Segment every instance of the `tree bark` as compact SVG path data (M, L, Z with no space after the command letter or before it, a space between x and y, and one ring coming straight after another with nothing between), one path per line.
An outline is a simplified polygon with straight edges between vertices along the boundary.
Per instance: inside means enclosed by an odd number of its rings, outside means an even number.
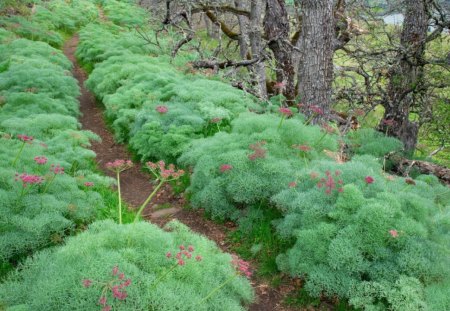
M262 56L261 31L260 27L261 23L261 19L263 8L265 8L265 0L251 0L250 23L250 28L249 35L251 47L252 54L252 58L261 58ZM264 99L267 98L266 77L265 69L265 65L263 61L260 61L253 66L253 69L256 76L259 93L260 97Z
M401 48L398 53L396 65L391 68L389 74L389 83L387 93L387 97L383 105L385 109L384 117L378 128L389 135L400 139L403 143L406 151L413 152L416 146L418 137L419 125L417 122L411 122L409 118L412 107L420 107L424 104L423 101L424 90L420 88L424 78L424 56L427 37L428 22L427 3L431 0L405 0L405 18L402 30L401 39Z
M327 118L330 113L331 97L332 94L334 39L335 32L333 10L333 0L302 0L302 29L300 37L300 45L302 50L299 65L299 95L308 115L314 114L313 122L317 123ZM319 106L324 114L313 113L309 108L312 106Z
M293 51L289 36L290 29L287 11L285 7L284 0L267 0L266 5L266 13L264 19L264 27L266 39L269 41L268 45L274 55L276 63L276 79L288 101L288 103L293 104L295 97L295 70L292 57Z
M239 25L240 33L238 41L239 43L240 52L240 56L242 59L246 59L248 54L248 40L249 42L248 33L248 28L249 22L248 18L244 16L239 15L237 16ZM235 0L234 2L237 9L245 9L244 4L243 6L242 0Z

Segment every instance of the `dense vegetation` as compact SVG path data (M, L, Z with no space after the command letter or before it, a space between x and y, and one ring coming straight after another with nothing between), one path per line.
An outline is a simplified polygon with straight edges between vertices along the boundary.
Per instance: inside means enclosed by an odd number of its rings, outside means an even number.
M224 310L242 310L242 304L253 300L253 292L248 281L237 272L231 261L237 262L228 254L224 254L211 242L193 233L179 223L173 222L167 226L168 233L143 221L127 225L119 225L111 220L99 221L105 218L117 218L117 201L110 190L111 180L98 174L93 161L95 154L89 149L90 141L99 139L94 133L80 130L78 101L79 89L76 81L70 74L71 64L60 51L49 45L61 46L63 36L98 17L98 10L94 2L80 0L70 2L60 1L44 2L31 17L6 17L1 19L6 27L1 30L0 62L0 197L3 207L0 216L0 264L2 276L0 308L10 310L94 310L98 309L143 310L217 310L218 306ZM119 20L127 16L128 5L112 1L104 10ZM50 28L54 37L61 40L49 40ZM65 237L81 231L85 232L69 238ZM126 23L133 23L135 16Z
M386 171L385 153L401 149L401 143L369 128L343 135L335 125L316 126L296 108L281 108L274 99L269 107L223 81L206 77L191 71L185 64L196 56L191 53L180 53L173 61L167 56L169 37L160 37L160 46L148 45L132 28L136 26L146 27L147 13L130 2L111 0L94 1L46 2L29 18L3 18L5 29L0 31L0 114L1 148L0 198L6 207L1 214L0 258L4 267L21 262L17 270L11 271L0 286L0 302L9 310L88 310L110 305L119 310L242 310L242 303L252 302L253 295L249 282L233 270L230 255L221 253L213 243L193 233L179 223L169 223L167 232L145 222L119 225L110 220L96 221L105 217L101 209L115 207L107 188L112 181L95 173L89 141L96 138L94 134L79 130L77 104L78 86L69 74L70 62L56 49L62 42L39 35L30 36L20 29L35 25L46 34L52 31L62 39L61 31L72 32L81 27L77 57L91 73L86 85L105 106L105 114L119 142L127 142L142 161L161 159L179 164L192 172L188 193L193 207L204 209L208 215L217 220L233 219L239 223L241 232L258 231L254 224L270 215L264 234L272 235L270 245L251 245L253 257L267 251L279 271L304 279L305 289L310 296L336 298L362 310L450 310L450 284L450 191L433 176L418 175L415 179L393 176ZM64 240L65 244L34 253L42 247L60 243L63 237L91 224L86 231ZM96 4L102 7L104 17L100 20ZM283 246L275 251L266 249L277 243ZM32 140L22 134L34 135ZM21 27L9 27L16 22Z

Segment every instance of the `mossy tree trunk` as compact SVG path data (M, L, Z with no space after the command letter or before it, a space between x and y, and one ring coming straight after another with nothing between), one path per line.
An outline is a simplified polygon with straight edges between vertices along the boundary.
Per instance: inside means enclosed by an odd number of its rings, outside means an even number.
M333 65L334 43L335 33L333 9L333 0L302 0L302 27L300 36L301 56L299 64L298 76L299 94L302 104L304 104L308 113L308 107L317 106L323 110L324 114L314 116L313 122L317 123L324 119L328 118L330 111L333 75Z
M264 28L265 36L268 41L268 47L272 50L276 63L276 78L277 82L283 90L289 104L293 104L295 96L295 78L296 72L293 63L293 47L290 43L290 29L288 16L285 5L284 0L267 0L266 5L266 13L264 19Z
M417 122L410 121L410 115L412 107L422 107L426 104L424 82L424 60L427 37L428 23L429 15L428 17L427 6L430 0L405 0L405 18L402 30L400 45L402 47L398 50L395 65L390 68L389 75L389 82L386 99L383 104L385 111L383 119L379 125L379 129L389 135L397 138L403 142L406 151L411 152L415 149L418 137L419 125Z

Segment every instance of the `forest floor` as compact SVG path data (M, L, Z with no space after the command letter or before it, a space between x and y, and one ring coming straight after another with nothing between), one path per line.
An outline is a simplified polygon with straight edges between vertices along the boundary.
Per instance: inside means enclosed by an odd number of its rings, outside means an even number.
M104 120L102 107L98 104L93 94L88 91L83 85L88 76L76 60L75 53L79 39L75 34L64 46L64 53L73 64L73 74L79 83L81 91L79 99L82 116L80 120L83 130L89 130L95 133L101 138L101 142L93 142L91 148L96 154L96 160L100 169L107 175L115 178L114 174L105 168L106 163L119 159L132 159L132 155L127 149L126 145L116 143L113 135ZM237 227L232 223L218 224L206 219L201 210L184 210L185 200L182 195L175 195L167 183L144 210L143 214L147 220L162 227L169 221L175 219L190 227L193 231L201 234L214 241L223 251L232 252L232 246L227 237L229 233ZM287 295L295 290L297 286L290 280L286 278L279 286L275 288L269 285L269 281L261 279L254 274L251 281L256 293L256 301L248 307L250 311L279 311L302 310L314 310L293 308L283 305L283 301ZM121 173L121 191L123 200L127 203L130 208L135 208L141 205L153 189L149 175L143 172L140 164L136 162L134 167ZM251 262L253 270L257 269L256 264Z

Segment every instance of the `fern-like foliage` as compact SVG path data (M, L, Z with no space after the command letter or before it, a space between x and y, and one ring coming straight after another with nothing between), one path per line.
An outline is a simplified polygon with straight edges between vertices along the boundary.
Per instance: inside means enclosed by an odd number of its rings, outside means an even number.
M400 141L394 138L386 136L379 132L372 129L367 128L365 129L360 129L356 131L352 131L347 135L348 143L351 152L361 155L365 154L370 155L377 157L382 157L390 152L394 151L398 151L402 149L403 145Z
M324 294L347 299L356 307L371 310L387 309L394 310L439 310L434 307L436 300L431 293L426 291L427 286L439 287L450 278L449 221L444 219L450 214L450 194L446 188L433 182L426 183L419 178L415 181L383 174L381 166L374 157L367 156L355 157L352 161L342 164L321 160L311 162L309 167L299 171L300 179L296 187L284 190L271 199L286 216L278 223L278 231L283 236L295 238L297 243L285 254L278 257L279 267L292 275L306 277L306 290L312 295L318 297Z
M98 302L102 294L102 285L97 283L111 280L112 270L116 266L131 280L131 284L126 288L128 295L126 303L114 302L112 297L108 297L108 304L114 304L115 310L159 310L163 311L184 310L244 310L242 303L249 303L253 298L252 289L247 279L238 276L230 263L231 256L220 251L214 243L192 232L180 223L172 222L167 225L168 232L160 229L154 225L142 222L129 225L118 225L110 221L93 223L88 230L68 240L63 247L43 251L25 262L20 272L11 275L7 281L0 286L0 300L12 309L19 307L38 310L93 310L99 307ZM174 256L179 250L180 245L193 245L192 259L185 259L185 264L174 268L175 258L167 258L166 253L171 252ZM211 291L219 286L223 286L206 300L202 301ZM85 279L92 280L93 284L87 288L82 285ZM202 260L196 261L195 256L201 256ZM167 275L157 280L163 274Z
M194 170L189 190L192 194L192 204L196 207L205 208L214 218L237 217L238 215L236 207L266 201L271 197L297 181L297 171L308 165L312 159L324 157L323 149L336 150L337 146L335 137L322 131L319 127L307 126L300 120L296 118L285 120L280 127L281 115L258 115L250 113L246 113L241 115L233 121L231 133L220 132L211 137L194 141L190 149L184 152L179 161L183 165L192 166ZM299 150L296 146L304 146L305 151Z

